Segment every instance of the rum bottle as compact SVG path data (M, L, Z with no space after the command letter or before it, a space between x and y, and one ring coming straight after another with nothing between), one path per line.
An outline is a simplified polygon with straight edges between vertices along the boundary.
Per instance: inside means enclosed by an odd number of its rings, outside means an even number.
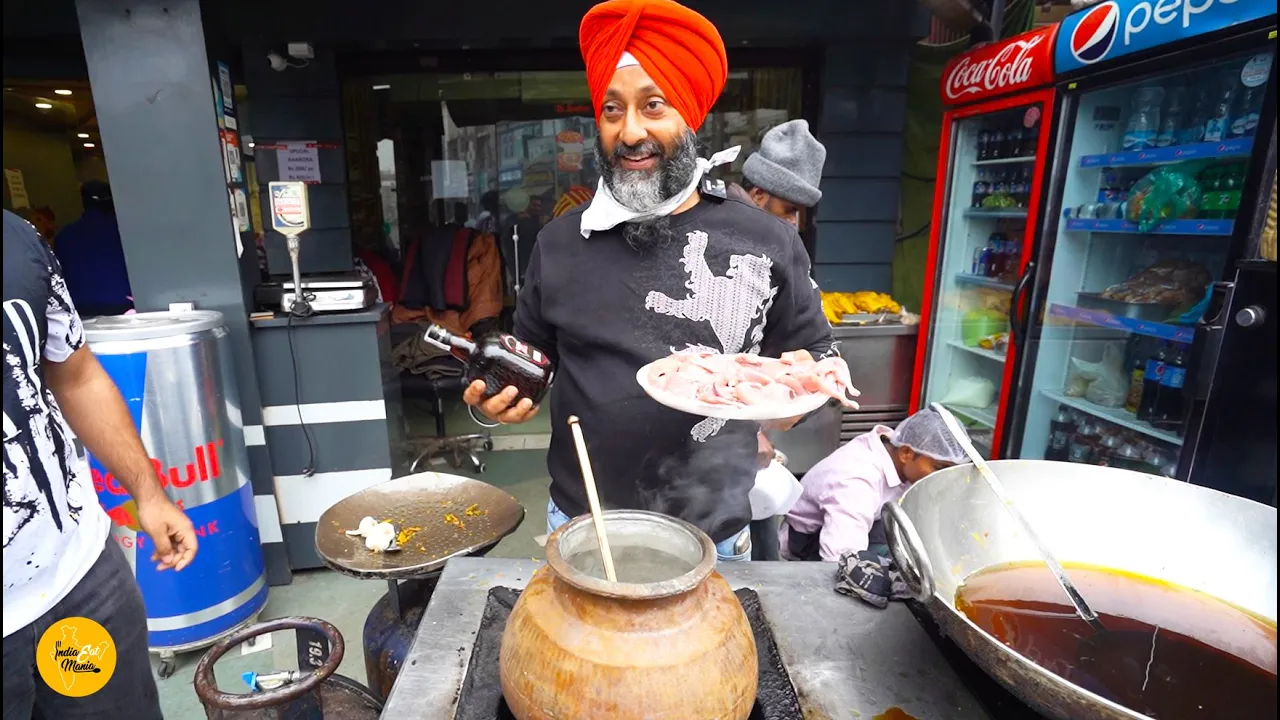
M518 390L520 398L529 398L536 405L542 401L554 377L554 369L548 356L541 350L506 333L491 332L474 341L454 334L439 325L433 324L425 332L425 340L432 345L449 352L466 364L466 380L468 384L477 380L483 381L486 387L484 396L487 400L510 385Z

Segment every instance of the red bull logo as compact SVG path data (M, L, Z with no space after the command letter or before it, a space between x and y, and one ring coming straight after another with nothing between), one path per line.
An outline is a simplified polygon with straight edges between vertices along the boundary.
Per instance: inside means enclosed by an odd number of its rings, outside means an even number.
M158 459L152 457L151 462L162 487L187 488L199 482L207 482L222 476L219 451L224 442L219 439L193 448L194 461L182 466L167 467ZM96 492L114 495L128 495L127 491L112 474L93 467L91 473L93 484Z

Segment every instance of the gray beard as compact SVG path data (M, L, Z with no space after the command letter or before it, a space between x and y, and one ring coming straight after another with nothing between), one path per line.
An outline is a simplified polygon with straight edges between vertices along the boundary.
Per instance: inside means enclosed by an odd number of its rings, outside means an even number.
M595 146L596 162L605 185L618 203L634 212L643 213L650 212L683 190L697 172L697 137L692 131L687 131L671 154L652 140L630 148L619 143L612 155L607 155L598 136ZM641 252L664 246L670 242L671 236L669 215L646 220L624 223L622 227L624 238L632 248ZM627 153L642 149L660 154L658 166L654 171L628 170L619 167L620 158Z

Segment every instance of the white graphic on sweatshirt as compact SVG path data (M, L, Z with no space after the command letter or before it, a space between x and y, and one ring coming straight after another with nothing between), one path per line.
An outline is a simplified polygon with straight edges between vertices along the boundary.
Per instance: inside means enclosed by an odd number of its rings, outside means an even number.
M660 314L700 322L709 322L722 347L718 350L696 345L698 350L731 354L744 352L749 337L751 344L745 352L758 353L764 334L768 311L778 290L772 284L772 260L763 255L731 255L726 276L714 276L705 258L708 236L704 231L692 231L687 234L687 241L681 261L689 278L684 285L690 292L682 299L674 299L660 291L651 291L646 296L645 307ZM716 434L725 424L724 420L708 417L692 428L691 436L700 443ZM689 345L684 352L693 351L695 346Z

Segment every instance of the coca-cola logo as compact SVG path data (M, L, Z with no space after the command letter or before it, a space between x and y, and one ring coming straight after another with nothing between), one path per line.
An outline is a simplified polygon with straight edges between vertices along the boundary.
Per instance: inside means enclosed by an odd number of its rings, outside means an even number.
M957 100L967 95L1002 90L1027 82L1031 76L1035 59L1032 52L1047 37L1042 34L1020 40L1012 40L1004 44L995 56L977 60L972 56L962 57L953 68L945 83L944 88L948 99Z

